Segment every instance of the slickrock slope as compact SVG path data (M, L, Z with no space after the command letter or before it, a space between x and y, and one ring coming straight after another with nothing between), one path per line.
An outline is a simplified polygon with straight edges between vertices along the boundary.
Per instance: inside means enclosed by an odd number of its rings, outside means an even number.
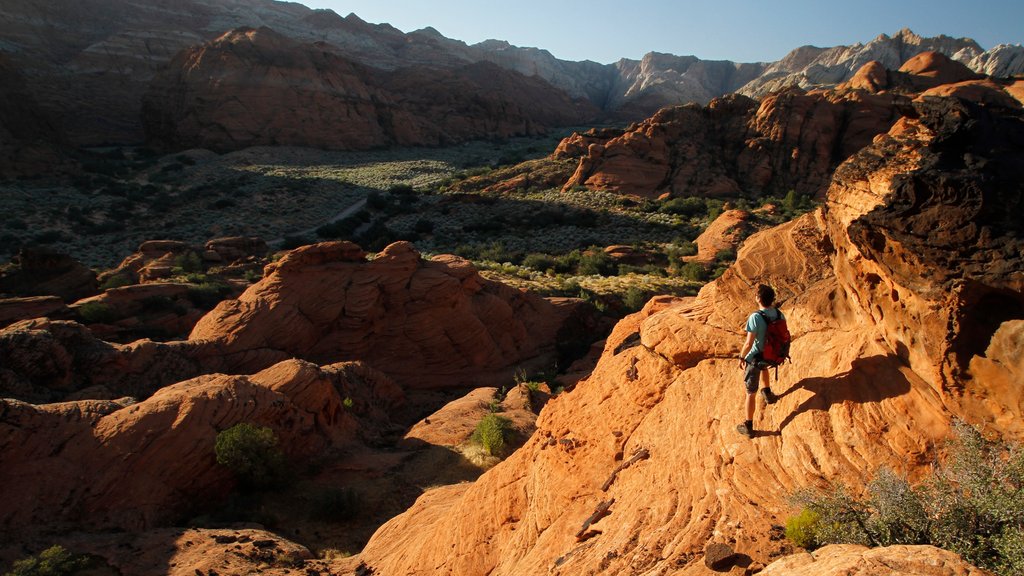
M384 376L356 362L320 367L290 359L251 376L207 375L166 387L141 403L132 404L130 399L35 405L0 399L0 452L5 460L0 472L5 497L0 504L0 532L10 537L12 533L64 527L141 530L177 521L224 496L234 486L229 471L215 462L214 445L217 433L243 421L273 428L285 453L296 461L373 435L388 424L388 410L403 399L400 390ZM352 398L356 410L345 409L343 398Z
M267 268L265 277L236 299L224 301L198 323L189 340L217 350L230 371L251 372L282 358L295 357L323 363L359 358L389 375L402 385L417 388L499 385L507 382L517 366L543 368L553 363L556 337L576 308L572 302L552 301L483 279L469 262L453 256L439 256L425 262L408 242L393 243L369 262L358 246L346 241L301 247Z
M789 550L779 538L780 525L793 511L786 498L795 489L837 480L861 487L878 467L886 466L915 479L927 470L954 417L1015 439L1024 438L1021 397L1008 383L1022 381L1020 333L1024 312L1024 268L1019 211L1024 179L1023 124L1021 110L952 99L924 98L888 134L844 163L834 178L825 208L747 239L734 266L691 301L655 300L616 327L592 376L550 402L537 422L538 431L525 446L474 483L428 491L409 511L380 528L359 558L384 574L662 573L703 574L702 550L709 541L729 542L755 564L766 565ZM737 358L746 314L754 307L753 285L768 281L776 287L795 336L792 362L779 370L776 405L759 405L753 440L736 434L744 397ZM927 551L912 556L928 564Z

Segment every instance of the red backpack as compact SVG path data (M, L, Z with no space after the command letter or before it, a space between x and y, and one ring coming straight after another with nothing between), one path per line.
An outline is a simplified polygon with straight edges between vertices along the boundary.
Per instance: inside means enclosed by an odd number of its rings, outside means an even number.
M761 358L765 363L776 367L789 359L791 336L785 319L776 308L777 316L775 320L771 319L761 309L756 312L767 322L767 328L761 352Z

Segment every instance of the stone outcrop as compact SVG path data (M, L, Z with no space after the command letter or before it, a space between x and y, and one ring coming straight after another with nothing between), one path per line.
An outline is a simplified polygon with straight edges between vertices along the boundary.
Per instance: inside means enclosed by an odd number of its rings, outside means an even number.
M450 387L506 383L517 366L549 367L554 361L556 336L574 309L572 302L555 303L482 278L468 261L452 256L439 256L425 262L407 241L391 244L369 262L360 248L346 241L301 247L266 268L265 277L235 300L224 301L198 323L189 340L218 350L231 371L249 372L290 356L321 363L359 358L389 375L402 385L417 388Z
M899 107L907 98L893 94L871 94L855 90L836 92L809 92L793 89L766 97L760 104L740 95L714 100L706 107L690 105L665 109L616 137L590 144L565 188L580 186L649 197L667 194L682 196L737 196L744 192L784 196L788 191L821 196L836 165L886 131L899 116ZM579 149L578 145L566 144L565 149Z
M403 396L390 380L358 363L344 363L321 367L291 359L249 376L205 375L162 388L147 400L134 404L130 399L33 405L8 399L0 400L0 452L5 456L0 476L7 496L0 505L0 532L7 535L32 529L70 527L137 531L173 523L223 497L234 485L230 471L215 461L214 445L218 432L243 422L273 428L285 453L293 462L373 436L389 423L388 413ZM354 408L346 408L346 397Z
M732 209L724 212L715 219L694 241L698 250L697 254L682 259L707 264L714 262L722 251L736 251L741 241L752 231L751 213L745 210Z
M929 470L953 419L962 419L1014 440L1024 438L1024 406L1008 383L1020 381L1020 337L1024 313L1024 266L1019 211L1024 160L1019 144L1024 128L1021 110L954 98L924 98L886 134L844 163L833 178L824 208L746 239L735 265L692 300L657 299L616 326L593 373L571 391L552 400L537 421L538 430L525 446L474 483L428 491L410 510L379 529L359 558L380 573L423 574L441 572L476 574L699 571L705 543L725 540L754 564L766 565L788 551L776 533L793 509L786 496L799 488L839 481L861 487L878 467L888 467L915 481ZM794 335L793 362L781 368L773 387L781 399L771 406L759 405L752 440L737 434L733 426L742 419L742 392L736 359L742 339L741 326L752 304L752 287L761 281L774 284ZM825 549L821 565L782 564L775 572L842 573L843 566L869 569L879 558L907 555L890 569L914 573L917 566L943 564L962 573L982 573L934 549L859 550Z
M888 130L907 111L910 99L937 96L952 96L1006 108L1020 107L1019 89L1014 82L981 78L962 64L937 52L925 51L905 62L899 70L885 68L880 61L867 62L851 79L832 90L805 92L795 87L763 97L759 104L740 95L717 99L704 108L692 105L664 109L621 134L592 132L572 135L561 143L555 153L556 157L579 157L578 169L562 188L580 186L648 197L665 195L736 196L745 193L784 196L791 190L804 195L823 196L835 167Z
M892 546L873 549L854 545L831 545L811 553L802 552L776 561L758 573L765 576L836 576L854 574L861 576L915 576L925 574L944 574L960 576L988 576L992 573L971 565L954 553L929 546Z
M5 293L15 296L58 296L66 300L71 300L94 294L98 291L96 273L68 255L44 248L23 248L13 260L11 265L0 271L0 294Z

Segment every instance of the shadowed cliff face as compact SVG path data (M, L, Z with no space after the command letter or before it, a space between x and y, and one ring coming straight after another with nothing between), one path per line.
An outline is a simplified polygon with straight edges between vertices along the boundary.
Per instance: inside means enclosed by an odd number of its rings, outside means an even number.
M142 118L149 142L169 148L207 147L221 152L257 145L291 145L333 149L367 149L397 145L442 145L473 139L543 134L550 127L584 122L596 114L595 106L572 100L543 80L526 77L487 62L446 69L411 67L389 73L350 62L322 44L301 44L267 28L234 30L211 42L182 52L154 79L144 100Z
M1022 272L1019 228L986 202L1019 203L1022 123L1019 110L954 99L923 99L884 136L845 162L832 180L824 209L747 239L734 266L692 300L657 299L616 327L593 374L570 392L551 401L540 416L537 433L521 450L473 484L433 491L376 533L359 558L382 573L516 574L521 573L702 573L701 551L709 540L734 542L735 549L761 565L788 551L775 530L793 511L786 498L794 489L837 481L860 486L882 465L915 479L927 470L955 417L1015 439L1024 438L1024 407L1011 382L1021 382ZM758 282L774 284L795 337L792 363L781 367L773 388L782 399L771 407L759 402L753 440L738 435L733 428L743 415L741 373L735 359L743 339L742 327Z

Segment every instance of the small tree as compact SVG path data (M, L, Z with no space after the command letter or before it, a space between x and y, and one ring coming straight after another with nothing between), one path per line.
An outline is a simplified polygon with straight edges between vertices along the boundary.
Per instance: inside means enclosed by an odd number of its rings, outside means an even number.
M55 545L43 551L36 557L31 557L17 561L13 564L11 572L6 572L4 576L71 576L87 567L88 561L84 556L75 556L61 546Z
M227 467L234 473L242 485L251 488L266 488L278 485L285 479L285 458L278 445L278 438L272 429L253 425L248 423L240 423L218 434L215 445L216 458L218 463Z

